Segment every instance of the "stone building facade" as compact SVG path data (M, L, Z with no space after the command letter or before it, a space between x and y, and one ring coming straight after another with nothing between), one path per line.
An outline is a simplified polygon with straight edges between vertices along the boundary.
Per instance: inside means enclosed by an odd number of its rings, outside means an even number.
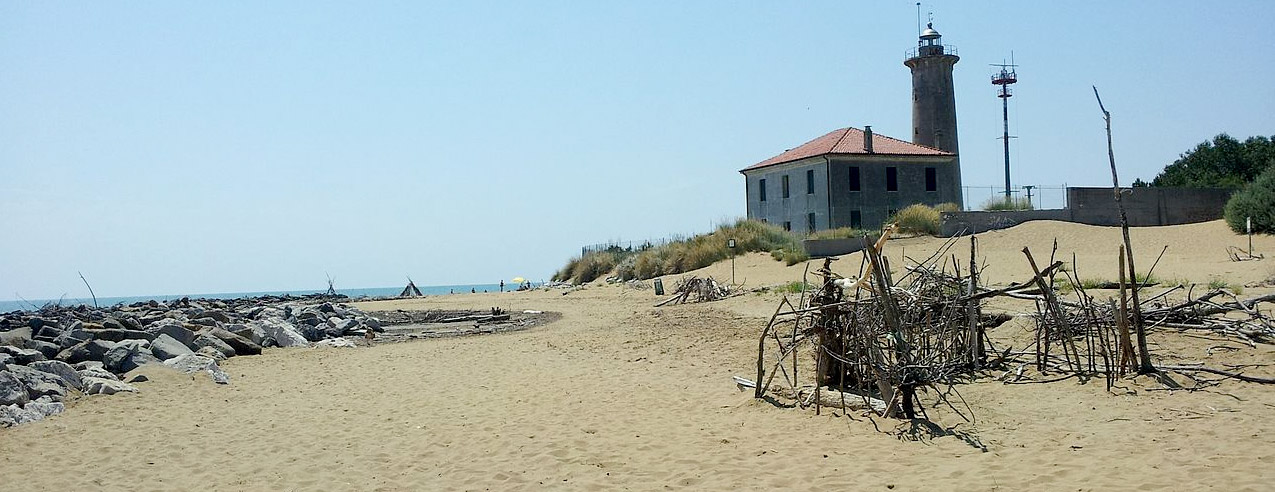
M874 229L880 227L894 212L912 204L962 203L959 165L954 154L874 134L870 127L838 129L798 147L744 169L748 218L765 221L797 232L808 232L843 227Z

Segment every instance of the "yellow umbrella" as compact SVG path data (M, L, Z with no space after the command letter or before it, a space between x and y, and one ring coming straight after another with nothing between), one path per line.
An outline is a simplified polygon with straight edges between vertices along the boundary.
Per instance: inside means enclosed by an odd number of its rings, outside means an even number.
M522 277L514 277L511 281L511 282L519 284L526 282L526 280Z

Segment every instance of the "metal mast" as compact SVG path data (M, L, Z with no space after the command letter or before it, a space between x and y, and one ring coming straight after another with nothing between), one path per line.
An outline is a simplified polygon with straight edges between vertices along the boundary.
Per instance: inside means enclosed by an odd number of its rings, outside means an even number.
M1017 82L1015 64L1011 63L993 64L992 66L999 67L1000 71L992 75L992 84L1000 86L998 97L1002 99L1003 111L1003 131L1005 178L1005 187L1004 192L1007 202L1011 196L1010 163L1010 146L1009 142L1011 137L1008 130L1008 98L1013 97L1009 86Z

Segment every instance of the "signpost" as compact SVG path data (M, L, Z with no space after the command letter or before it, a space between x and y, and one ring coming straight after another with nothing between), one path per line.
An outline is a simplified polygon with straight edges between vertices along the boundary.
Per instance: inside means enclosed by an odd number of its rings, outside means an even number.
M735 283L735 256L736 240L733 238L729 238L727 245L730 250L731 256L732 278L731 284L734 285ZM1250 252L1251 250L1251 238L1250 240Z

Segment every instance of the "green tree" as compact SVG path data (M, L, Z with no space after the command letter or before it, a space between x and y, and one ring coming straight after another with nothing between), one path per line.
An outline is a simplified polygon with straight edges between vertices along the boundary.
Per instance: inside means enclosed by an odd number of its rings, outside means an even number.
M1224 133L1187 151L1155 177L1151 184L1155 186L1172 187L1240 187L1252 181L1265 170L1275 164L1275 137L1253 136L1241 142Z
M1229 228L1238 233L1246 233L1246 219L1252 218L1253 233L1275 233L1275 166L1270 166L1251 183L1230 198L1225 208L1224 216Z

